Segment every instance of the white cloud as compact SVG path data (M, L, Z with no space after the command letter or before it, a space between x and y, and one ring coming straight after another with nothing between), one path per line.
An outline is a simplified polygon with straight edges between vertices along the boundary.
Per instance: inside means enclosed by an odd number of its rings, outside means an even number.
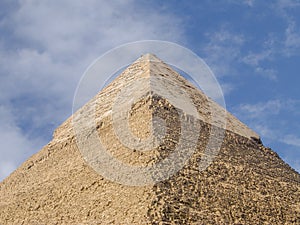
M255 104L242 104L234 109L234 113L240 118L246 121L248 125L258 132L263 137L267 138L273 141L279 141L289 145L300 146L300 138L294 135L289 134L292 130L299 129L297 123L291 125L291 121L299 114L299 108L300 100L290 99L282 100L276 99L264 102L260 102ZM285 118L287 114L291 118Z
M293 54L295 51L295 50L300 48L300 30L298 31L296 26L296 22L290 19L288 22L288 25L285 31L286 38L285 39L285 48L286 46L285 52L289 55Z
M276 139L277 135L278 137L278 132L275 130L269 127L268 124L264 124L261 122L257 122L259 123L252 123L251 125L255 131L257 131L262 137L266 137L270 139Z
M294 124L292 119L296 114L296 118L299 110L299 100L295 100L291 99L281 100L277 99L264 102L260 102L256 104L243 104L236 108L236 113L238 117L244 119L250 127L261 135L263 142L274 147L273 150L278 151L283 159L296 170L300 173L299 153L300 141L300 137L294 134L291 134L294 130L297 131L297 123ZM285 144L282 149L278 149L278 143ZM287 114L292 118L285 118Z
M289 145L294 145L292 146L300 147L300 137L298 137L292 134L288 134L290 135L286 135L280 140L283 142Z
M227 0L227 2L235 4L242 4L246 5L250 7L253 7L255 3L255 0L241 0L243 1L239 0Z
M299 1L289 0L278 0L273 6L274 9L277 14L284 20L286 24L286 28L284 32L284 39L280 41L282 45L277 51L278 51L278 53L282 54L288 57L294 55L299 55L300 41L300 29L298 28L299 24L297 24L298 19L294 16L296 14L291 11L294 11L300 7L300 3Z
M2 156L0 164L1 169L0 179L36 151L42 141L37 137L29 137L25 135L29 125L21 128L20 123L30 124L31 129L37 129L51 123L57 124L63 121L71 112L72 100L76 85L87 66L97 57L113 47L131 41L147 39L162 39L174 41L184 40L180 27L181 20L169 13L161 13L148 5L147 9L140 7L140 2L131 0L119 2L111 1L67 1L20 1L17 7L6 17L0 19L0 30L3 29L2 36L0 40L0 104L5 113L0 122L0 136L2 145L0 151ZM8 126L5 121L10 121Z
M142 39L150 39L157 38L177 41L181 31L178 27L179 20L168 14L160 14L150 8L146 9L139 8L136 1L123 1L117 3L113 1L93 1L63 1L59 2L51 1L44 2L38 1L23 1L19 10L14 13L11 17L11 21L15 27L15 33L20 37L25 38L37 47L57 56L56 60L75 60L84 56L92 55L94 57L115 46L122 43Z
M274 48L274 37L270 36L268 40L264 43L263 42L264 49L259 52L255 53L251 52L242 58L241 61L248 65L249 65L253 67L255 73L271 80L275 81L278 79L277 76L277 72L275 69L271 68L266 68L263 66L264 62L268 61L272 61L277 53L277 50L275 46Z
M240 53L240 49L246 39L241 35L230 32L226 27L222 27L219 31L210 33L206 33L206 36L209 41L209 43L204 46L203 49L205 55L205 59L212 69L216 75L218 77L226 75L232 75L234 72L233 65L232 67L233 62L239 61L240 57L241 57Z
M255 0L244 0L244 3L247 4L247 5L252 7L254 4Z
M28 157L33 153L32 150L35 150L36 147L41 147L42 141L38 139L32 140L27 136L22 133L21 129L17 126L15 122L11 112L6 107L0 106L0 140L1 145L0 172L0 180L1 180L11 173L24 159Z
M224 82L220 84L221 87L224 94L225 95L229 94L234 88L234 85L230 83L224 83Z
M257 67L255 70L255 72L261 75L262 76L274 81L277 81L278 79L277 75L277 71L273 69L266 69L261 67Z
M282 108L282 102L279 100L268 100L270 101L253 104L242 104L239 106L238 106L237 110L239 114L243 114L247 116L249 118L262 118L267 116L268 115L273 114L278 114L279 112Z
M267 48L260 52L256 53L251 52L245 56L241 51L242 48L247 40L243 35L230 32L223 27L219 32L209 33L206 34L210 41L204 48L204 51L206 56L206 60L210 65L217 76L218 77L226 75L230 75L231 76L239 73L234 69L236 64L242 62L246 64L251 66L256 74L274 81L278 80L277 79L277 71L272 68L266 68L262 65L265 61L269 61L273 59L275 53L272 48ZM270 43L265 44L270 46Z
M300 2L299 1L291 0L278 0L277 3L278 7L281 9L291 8L298 7L300 6Z
M245 56L245 57L241 60L247 64L254 66L258 66L261 62L265 60L270 59L272 53L271 50L267 50L263 51L259 53L252 53L252 52Z
M254 68L254 72L258 75L260 75L274 81L278 81L278 73L275 68L269 68L264 65L265 62L272 62L276 61L280 57L288 57L296 55L299 55L300 41L300 31L298 27L297 20L293 15L295 14L290 12L300 6L300 2L295 1L291 0L279 0L269 5L273 12L279 16L286 25L285 29L278 30L277 32L270 32L266 40L261 46L261 50L256 52L251 52L244 56L241 61L250 66Z

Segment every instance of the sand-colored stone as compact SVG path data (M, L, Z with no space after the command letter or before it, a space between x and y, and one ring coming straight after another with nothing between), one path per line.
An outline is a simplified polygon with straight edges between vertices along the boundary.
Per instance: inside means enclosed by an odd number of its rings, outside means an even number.
M257 134L232 115L227 113L225 136L219 153L212 164L204 171L199 172L198 164L205 151L212 130L221 130L220 125L212 120L210 110L220 113L224 110L168 66L153 55L145 55L136 61L108 86L77 112L92 113L95 108L96 131L108 151L116 158L130 165L141 166L153 165L169 155L176 147L180 138L180 123L178 110L186 111L186 120L199 121L201 128L197 150L182 169L169 179L152 185L142 186L127 186L110 181L94 171L86 162L78 148L72 121L76 114L69 118L55 131L53 140L40 151L29 159L0 184L0 224L300 224L300 175L279 158L276 153L262 145ZM167 129L163 143L150 151L140 151L127 148L120 142L113 131L112 118L112 111L114 100L125 86L134 84L139 79L143 84L143 97L133 105L130 113L129 122L132 133L142 140L153 134L153 119L156 115L166 120ZM196 107L197 114L184 103L175 108L170 102L176 97L162 87L171 84L185 91ZM169 97L167 99L160 97L159 92Z

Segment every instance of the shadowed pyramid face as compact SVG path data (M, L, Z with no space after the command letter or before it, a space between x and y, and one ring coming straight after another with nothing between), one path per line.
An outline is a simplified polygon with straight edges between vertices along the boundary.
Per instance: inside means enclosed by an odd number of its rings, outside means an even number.
M212 161L218 152L223 140L227 114L225 110L208 98L199 90L155 56L149 54L140 58L125 70L119 77L74 115L74 128L79 149L88 164L94 168L100 174L109 179L123 184L136 186L153 184L168 178L181 169L187 162L197 148L201 128L200 122L211 124L210 137L202 160L199 164L199 171L204 170ZM258 136L232 116L228 128L249 135Z

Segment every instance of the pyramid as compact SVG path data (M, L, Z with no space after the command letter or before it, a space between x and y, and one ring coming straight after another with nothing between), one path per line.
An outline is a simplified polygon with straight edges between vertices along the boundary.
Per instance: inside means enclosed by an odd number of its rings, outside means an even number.
M0 184L0 224L300 224L300 175L288 165L273 151L262 144L258 135L235 117L209 98L192 84L155 56L148 54L139 58L106 87L55 130L52 141L25 162Z

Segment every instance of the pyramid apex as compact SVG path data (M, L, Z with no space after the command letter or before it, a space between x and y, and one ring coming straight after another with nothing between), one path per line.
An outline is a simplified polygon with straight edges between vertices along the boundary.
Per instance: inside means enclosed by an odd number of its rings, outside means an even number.
M155 54L151 53L147 53L143 55L141 55L141 57L137 60L140 61L147 61L147 62L151 61L158 62L162 62L162 60L158 58Z

